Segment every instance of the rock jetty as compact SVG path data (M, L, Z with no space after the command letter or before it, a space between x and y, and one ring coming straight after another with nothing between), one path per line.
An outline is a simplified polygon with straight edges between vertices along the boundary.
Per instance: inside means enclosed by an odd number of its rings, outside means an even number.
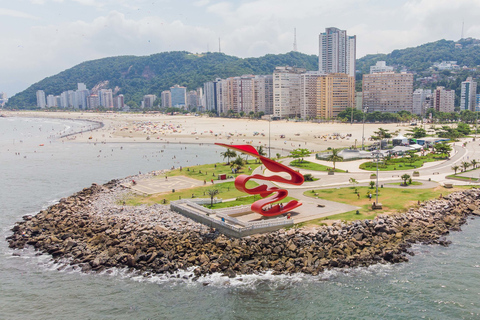
M391 215L382 215L374 220L361 220L350 223L338 223L331 226L323 226L312 229L291 229L238 239L230 238L169 210L167 206L160 205L132 207L123 205L121 199L127 191L121 185L122 181L115 180L102 185L95 184L32 216L26 216L12 228L13 234L7 238L10 248L22 249L29 245L42 252L50 254L56 261L62 260L79 267L84 271L100 271L114 267L126 267L147 273L173 273L178 270L193 270L192 278L218 271L232 278L238 274L251 274L272 270L274 274L305 273L315 275L327 269L362 266L380 263L394 263L408 261L409 249L413 243L448 245L449 241L444 237L452 230L458 231L469 215L480 215L480 189L473 189L454 193L443 198L427 201L405 212Z

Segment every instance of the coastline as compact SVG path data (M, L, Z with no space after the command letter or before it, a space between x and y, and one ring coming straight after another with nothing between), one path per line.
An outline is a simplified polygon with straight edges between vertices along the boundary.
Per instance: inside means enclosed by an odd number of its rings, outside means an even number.
M204 116L148 114L100 113L76 112L5 111L6 116L47 118L85 120L103 124L102 128L96 128L88 132L89 134L78 133L69 136L69 142L96 142L109 143L113 142L128 143L132 142L167 143L185 143L213 145L215 143L240 144L250 144L255 147L260 146L274 150L283 150L287 152L297 148L306 148L314 152L322 151L328 148L359 147L362 143L362 137L365 136L365 144L371 143L368 139L380 126L393 132L397 130L404 131L411 127L407 124L393 124L359 123L355 124L326 122L321 123L309 122L300 122L281 120L275 121L244 119L218 118L211 118Z
M119 203L126 190L121 186L122 181L113 180L101 186L95 184L32 216L26 216L12 228L13 234L7 238L10 248L21 249L30 245L40 252L50 254L55 261L65 261L85 272L93 271L98 272L112 267L127 268L150 274L170 274L182 270L194 270L190 277L196 278L202 275L218 272L230 277L271 271L275 274L287 274L300 273L316 275L326 270L337 268L348 268L378 264L406 262L413 243L449 245L449 240L445 237L451 231L459 231L469 215L480 215L480 189L474 189L453 193L443 198L427 201L405 212L392 215L383 215L374 220L360 220L348 224L339 223L329 226L284 230L237 239L227 237L171 211L164 205L132 207L125 207Z

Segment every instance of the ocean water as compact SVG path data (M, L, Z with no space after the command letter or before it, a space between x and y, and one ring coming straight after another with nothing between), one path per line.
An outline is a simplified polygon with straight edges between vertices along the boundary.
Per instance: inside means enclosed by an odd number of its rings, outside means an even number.
M112 179L149 171L219 161L221 148L213 146L180 145L152 143L115 144L69 142L52 136L88 129L90 123L68 120L0 118L0 319L480 319L480 219L470 219L461 232L454 232L448 238L453 242L449 247L416 245L413 249L415 253L408 263L375 266L350 270L328 271L316 277L300 275L274 276L268 273L260 275L246 275L231 279L216 274L194 281L182 279L190 273L184 270L173 276L144 276L119 269L114 269L98 274L93 273L85 274L63 264L54 264L47 255L39 255L31 249L10 250L4 238L11 234L10 228L26 214L33 214L64 197L78 191L94 182L103 183Z

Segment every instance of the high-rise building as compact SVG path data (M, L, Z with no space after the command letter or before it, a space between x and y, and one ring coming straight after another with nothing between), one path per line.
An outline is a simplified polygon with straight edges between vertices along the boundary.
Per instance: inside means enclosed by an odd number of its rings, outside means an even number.
M273 75L256 75L254 81L255 89L255 95L254 99L255 103L255 112L262 112L265 114L269 115L273 113Z
M100 106L102 106L105 108L113 108L113 93L111 89L100 89L99 91L98 89L98 94Z
M301 82L301 74L307 71L305 69L287 66L285 67L276 67L273 74L273 116L283 118L294 117L300 117Z
M308 72L301 74L300 81L301 90L300 105L300 117L304 119L313 118L317 117L318 100L319 92L319 86L318 79L323 75L318 71L308 71Z
M76 90L80 91L87 90L87 88L85 84L83 83L77 83L77 87L78 89Z
M54 96L50 94L51 95L48 95L46 100L47 104L48 109L49 108L52 108L57 106L56 104L56 100L55 96Z
M392 72L395 70L393 70L394 68L390 66L387 66L385 61L377 61L375 66L371 66L370 69L370 74L384 72Z
M143 99L143 107L147 109L151 109L154 105L155 100L157 99L156 95L145 95Z
M172 103L171 94L170 90L164 90L166 91L162 91L161 96L161 103L163 108L170 108L172 107Z
M413 104L412 113L418 115L425 116L425 113L427 109L432 107L433 106L433 102L432 91L429 89L416 89L413 93Z
M472 79L472 77L468 77L465 81L461 83L461 93L460 110L468 110L475 111L476 107L476 100L477 82Z
M211 111L216 112L217 110L217 104L216 100L217 96L216 94L217 86L217 81L210 81L205 83L204 84L204 102L205 102L204 106L206 111Z
M333 74L323 75L318 78L319 93L318 98L317 117L324 119L329 119L336 118L340 112L344 111L347 108L355 108L355 78L344 73L331 73Z
M180 86L177 84L170 88L171 94L171 98L172 106L175 107L185 107L186 105L186 87Z
M196 90L192 90L187 92L187 105L190 110L198 107L198 101L197 92Z
M413 104L413 74L404 73L383 72L385 73L363 74L363 108L368 107L368 112L376 112L374 111L396 113L403 110L412 112Z
M448 90L441 86L438 86L434 92L433 96L434 98L434 103L433 105L436 111L445 112L454 112L455 95L455 91L453 90Z
M37 103L37 107L42 109L45 108L46 104L46 100L45 93L43 90L37 90L36 95Z
M122 94L120 94L114 98L114 107L118 110L123 110L125 106L124 103L124 95Z
M346 30L342 30L332 27L330 28L326 28L325 32L319 35L319 71L322 73L345 73L351 76L355 76L356 60L356 36L348 36Z

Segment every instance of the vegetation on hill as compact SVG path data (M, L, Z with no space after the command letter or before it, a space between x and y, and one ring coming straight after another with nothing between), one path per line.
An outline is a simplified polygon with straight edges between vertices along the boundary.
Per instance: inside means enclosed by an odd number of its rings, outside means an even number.
M192 54L188 52L165 52L146 56L122 56L105 58L91 61L87 61L53 76L44 79L34 84L25 90L10 98L8 107L24 109L31 108L36 105L36 90L44 90L46 95L58 95L64 91L77 89L77 83L85 83L89 90L102 81L108 81L108 86L118 94L123 94L126 102L133 101L139 104L145 94L154 94L159 96L163 90L167 90L175 84L185 86L190 90L203 86L204 82L215 80L215 78L224 78L249 74L272 74L276 66L292 65L310 70L318 70L318 58L314 55L308 55L296 52L275 55L271 54L256 58L240 58L219 53Z

